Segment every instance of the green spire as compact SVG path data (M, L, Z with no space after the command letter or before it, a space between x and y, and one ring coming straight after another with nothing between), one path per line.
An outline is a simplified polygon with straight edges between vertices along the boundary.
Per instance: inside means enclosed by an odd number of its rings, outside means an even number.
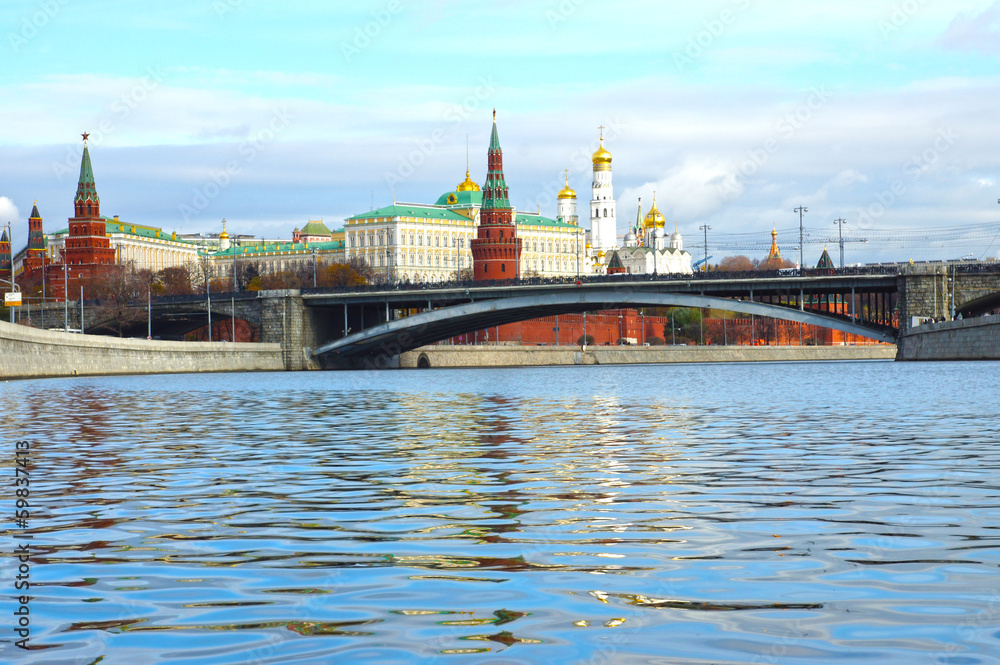
M502 152L499 141L494 110L494 121L488 154L488 170L486 182L483 186L483 210L512 210L509 198L509 191L505 180L502 163Z
M489 148L489 153L501 152L496 123L495 116L495 110L494 112L494 120L492 130L491 138Z
M33 219L40 219L41 217L40 215L37 207L37 203L33 204L33 209L30 218Z
M99 202L99 198L96 192L96 186L88 147L85 145L82 157L80 174L75 201L85 201L88 197L95 202Z

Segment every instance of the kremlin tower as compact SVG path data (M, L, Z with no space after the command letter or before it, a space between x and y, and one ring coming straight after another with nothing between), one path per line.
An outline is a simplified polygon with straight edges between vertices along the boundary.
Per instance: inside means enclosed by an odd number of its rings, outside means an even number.
M471 249L473 257L474 279L478 281L515 279L519 277L519 267L523 241L517 237L513 210L509 200L509 191L503 174L502 153L499 142L494 112L494 120L488 154L488 175L482 189L483 198L476 238L471 240Z
M87 142L89 135L84 133L84 148L78 185L74 201L75 216L69 219L69 232L64 253L64 259L78 278L92 278L95 274L98 266L110 266L116 263L115 250L111 248L110 241L106 235L106 224L100 213L100 201L96 188Z
M11 242L6 228L4 228L0 237L0 280L10 281L11 277Z
M43 220L39 213L36 201L28 221L28 242L25 257L23 261L23 270L26 275L44 268L48 263L46 253L46 241L43 229Z
M603 146L603 127L602 125L600 147L593 155L593 198L591 204L591 246L599 258L614 250L617 246L616 213L611 170L612 156Z

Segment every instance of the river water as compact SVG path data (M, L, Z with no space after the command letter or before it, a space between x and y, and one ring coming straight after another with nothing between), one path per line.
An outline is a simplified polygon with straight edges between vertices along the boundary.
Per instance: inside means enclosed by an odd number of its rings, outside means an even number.
M14 382L3 384L4 499L12 495L14 440L31 441L31 652L18 650L8 629L0 637L0 661L45 663L547 663L903 663L907 665L1000 663L1000 464L997 363L866 363L738 364L160 376ZM13 616L13 545L4 552L3 616ZM11 529L12 501L5 500L5 528Z

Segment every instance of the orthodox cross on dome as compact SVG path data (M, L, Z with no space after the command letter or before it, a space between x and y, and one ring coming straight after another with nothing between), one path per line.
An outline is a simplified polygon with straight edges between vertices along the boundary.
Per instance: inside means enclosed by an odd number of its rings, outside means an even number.
M84 132L82 135L83 140L86 147L86 145L90 135L88 132Z
M603 129L607 128L602 124L603 125L599 126L600 134L600 140L603 141Z

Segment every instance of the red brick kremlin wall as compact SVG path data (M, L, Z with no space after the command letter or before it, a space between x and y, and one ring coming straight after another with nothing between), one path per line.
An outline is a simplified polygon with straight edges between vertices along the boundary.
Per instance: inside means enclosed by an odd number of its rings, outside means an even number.
M861 336L806 324L771 319L751 318L728 319L706 318L704 322L705 343L713 345L816 345L873 344L878 342ZM501 343L529 345L576 345L584 333L584 316L579 314L566 314L499 326L456 337L444 343L463 344L497 343L497 334ZM586 334L593 338L593 345L618 345L624 338L640 345L657 338L667 345L674 343L670 333L670 317L642 316L634 309L608 310L586 315ZM681 331L677 331L676 344L700 342L700 330L694 327L693 339L684 336Z

